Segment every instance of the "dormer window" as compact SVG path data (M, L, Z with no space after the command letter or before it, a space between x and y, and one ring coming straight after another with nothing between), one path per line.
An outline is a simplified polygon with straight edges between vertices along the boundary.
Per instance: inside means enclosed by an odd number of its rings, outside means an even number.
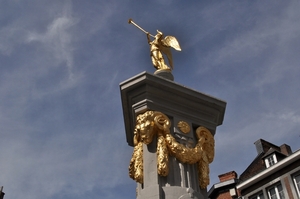
M271 166L275 164L274 156L271 156L267 158L267 160L269 164L269 166Z
M276 153L272 154L271 155L266 157L265 159L265 163L267 169L268 168L273 165L277 163L277 158L275 154Z

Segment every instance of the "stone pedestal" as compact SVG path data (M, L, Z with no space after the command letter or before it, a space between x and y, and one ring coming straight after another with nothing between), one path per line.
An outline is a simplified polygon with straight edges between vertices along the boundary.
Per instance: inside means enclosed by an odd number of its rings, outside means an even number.
M226 102L188 88L178 84L168 79L164 78L164 75L153 75L146 72L143 72L121 83L120 86L127 142L130 146L134 146L134 133L137 116L148 111L158 111L166 115L171 120L170 134L175 138L177 142L189 147L194 147L197 142L196 134L195 132L197 127L202 126L206 128L214 135L217 126L222 124L225 112ZM169 161L169 174L166 176L159 176L157 170L157 156L156 151L157 141L155 137L149 145L143 144L143 175L144 177L143 184L138 183L137 194L137 199L178 199L195 198L202 199L207 198L207 193L206 189L200 189L198 181L198 172L196 164L190 164L182 163L174 157L170 156ZM190 132L182 132L178 124L183 121L192 128Z

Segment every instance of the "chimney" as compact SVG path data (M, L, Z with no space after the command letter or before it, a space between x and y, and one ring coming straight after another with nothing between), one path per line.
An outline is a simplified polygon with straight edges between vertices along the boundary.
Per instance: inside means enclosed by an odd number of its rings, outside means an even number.
M288 156L292 154L292 151L290 146L286 144L284 144L280 146L280 149L281 153L282 153Z
M257 153L258 155L262 153L263 152L264 152L263 144L262 143L262 139L257 140L255 143L254 143L256 147Z
M228 181L229 180L238 178L237 177L237 173L235 171L231 171L226 173L225 173L218 176L220 180L220 182Z

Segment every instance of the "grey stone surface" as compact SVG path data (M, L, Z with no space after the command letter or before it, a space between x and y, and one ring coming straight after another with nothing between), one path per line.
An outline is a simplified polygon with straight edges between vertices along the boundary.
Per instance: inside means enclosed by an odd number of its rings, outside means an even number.
M158 70L154 72L154 74L163 78L173 81L174 79L174 77L170 70Z
M225 112L226 102L194 90L188 88L163 77L143 72L121 83L120 86L126 134L127 141L130 146L133 146L133 134L137 115L148 110L159 111L168 116L171 122L170 132L177 141L187 147L194 147L197 141L195 133L196 128L200 126L206 127L214 134L218 125L222 124ZM157 161L156 148L157 146L156 137L152 143L143 146L144 176L144 184L138 184L137 191L137 199L150 199L154 198L161 199L185 199L190 198L199 199L203 199L207 198L207 190L199 188L197 164L185 164L181 163L174 157L170 156L169 167L169 175L165 177L157 175ZM177 126L178 122L183 120L190 125L191 129L190 133L183 133Z
M190 124L199 124L204 126L210 130L214 134L217 126L222 124L225 112L226 102L189 88L158 76L144 72L143 72L121 83L120 82L120 87L125 127L127 141L130 146L133 146L133 133L135 125L135 120L137 115L148 110L160 111L169 116L176 116L179 118L189 118Z

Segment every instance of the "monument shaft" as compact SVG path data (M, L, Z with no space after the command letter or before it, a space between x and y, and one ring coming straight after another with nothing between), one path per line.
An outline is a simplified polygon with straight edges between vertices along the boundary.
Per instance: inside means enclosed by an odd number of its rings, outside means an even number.
M207 198L207 194L206 187L209 183L209 163L213 162L214 152L214 136L217 126L222 124L225 112L226 102L201 93L158 76L144 72L121 83L120 86L127 141L129 145L134 147L133 155L130 162L129 171L130 177L137 181L138 186L137 191L137 199L173 199L196 198L200 199Z

